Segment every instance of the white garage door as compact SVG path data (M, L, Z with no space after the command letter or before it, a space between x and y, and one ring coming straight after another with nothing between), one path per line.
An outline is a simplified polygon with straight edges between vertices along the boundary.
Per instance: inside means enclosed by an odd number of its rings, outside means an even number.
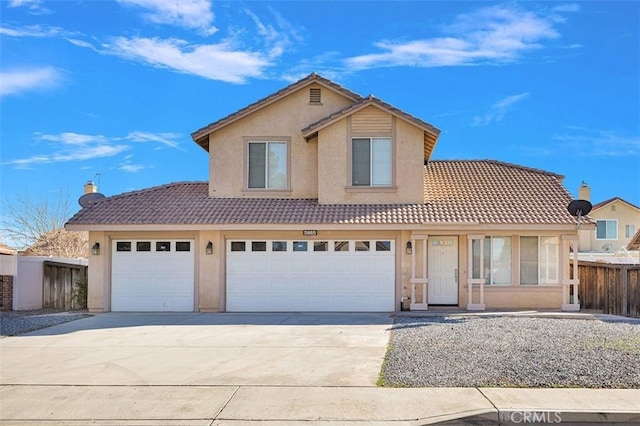
M112 311L184 311L189 312L194 310L194 240L120 240L113 242L112 253L112 292L111 307Z
M235 240L227 242L227 312L295 312L299 311L372 312L394 311L395 290L395 267L394 242L389 240L331 240L327 241L305 240L289 241L257 240Z

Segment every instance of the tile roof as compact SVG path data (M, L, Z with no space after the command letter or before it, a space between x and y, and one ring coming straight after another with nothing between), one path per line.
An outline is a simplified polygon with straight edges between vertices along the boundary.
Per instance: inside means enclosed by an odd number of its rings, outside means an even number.
M640 207L637 206L619 197L614 197L607 200L601 202L594 205L593 206L592 210L596 210L601 208L615 201L619 201L624 203L640 211Z
M208 152L208 140L207 135L255 111L280 99L289 94L314 82L323 85L332 89L355 101L360 100L361 96L315 73L313 73L308 76L268 96L210 124L197 130L191 134L192 139Z
M572 198L561 183L562 177L555 174L501 162L486 160L470 161L432 161L425 168L425 204L322 205L315 199L253 198L208 198L208 182L179 182L105 198L81 210L69 220L68 225L84 225L83 229L90 229L92 225L143 225L162 224L166 225L283 224L395 224L450 223L570 225L576 220L569 214L566 207Z
M504 224L575 224L575 218L568 213L567 206L573 198L562 184L563 176L540 170L492 160L461 160L457 161L431 161L426 169L425 188L425 202L433 207L436 220L455 221L473 220L481 223Z
M432 125L397 108L371 95L369 95L338 111L316 122L309 125L302 130L303 135L307 137L326 125L352 113L373 104L378 106L392 113L437 136L441 131Z

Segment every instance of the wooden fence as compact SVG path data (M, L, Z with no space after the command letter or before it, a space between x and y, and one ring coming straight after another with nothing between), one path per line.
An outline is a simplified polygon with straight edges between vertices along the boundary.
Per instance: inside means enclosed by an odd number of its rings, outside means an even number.
M86 282L87 276L87 266L46 261L43 264L43 308L51 308L65 310L76 310L86 308L86 292L82 292L78 284L82 282Z
M633 265L611 264L579 261L578 266L578 272L580 283L579 299L582 309L601 310L604 314L609 314L640 318L640 265Z

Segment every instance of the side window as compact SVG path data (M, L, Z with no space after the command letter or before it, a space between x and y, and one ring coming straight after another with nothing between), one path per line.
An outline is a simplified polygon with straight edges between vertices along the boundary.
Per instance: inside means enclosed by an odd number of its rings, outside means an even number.
M267 245L266 241L253 241L251 244L251 251L254 252L265 252L267 247Z
M151 242L147 241L140 241L136 243L136 251L139 252L150 252L151 250Z
M116 243L116 251L119 252L130 252L131 250L131 242L129 241L120 241Z
M156 243L156 252L167 252L171 250L171 243L167 241L159 241L157 242Z
M308 250L308 242L306 241L294 241L293 244L293 251L296 252L307 252Z
M242 241L235 241L231 242L231 251L234 252L242 252L246 251L246 242Z
M328 242L326 241L314 241L314 246L313 244L314 250L312 251L317 252L324 252L328 251Z
M285 241L272 241L272 252L286 252L287 250L287 242Z
M337 252L348 252L349 250L349 241L335 241L334 244L334 251Z
M370 249L370 242L368 241L355 241L355 251L360 252L365 251L369 251Z
M381 251L391 251L391 242L389 241L376 241L376 251L380 252Z
M176 251L179 252L189 252L190 250L190 242L186 241L187 242L176 242Z

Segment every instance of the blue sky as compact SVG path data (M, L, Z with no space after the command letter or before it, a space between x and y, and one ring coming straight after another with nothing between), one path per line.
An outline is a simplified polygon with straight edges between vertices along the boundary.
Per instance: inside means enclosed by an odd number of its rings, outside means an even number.
M0 2L0 88L1 196L10 201L20 194L51 198L67 193L75 201L87 180L98 181L105 196L176 181L207 180L207 155L189 136L193 131L278 90L314 71L364 96L371 94L442 129L433 159L495 159L564 174L566 187L575 195L582 179L591 186L594 203L616 196L640 206L640 2L336 2L214 2L203 0L46 1L12 0Z

